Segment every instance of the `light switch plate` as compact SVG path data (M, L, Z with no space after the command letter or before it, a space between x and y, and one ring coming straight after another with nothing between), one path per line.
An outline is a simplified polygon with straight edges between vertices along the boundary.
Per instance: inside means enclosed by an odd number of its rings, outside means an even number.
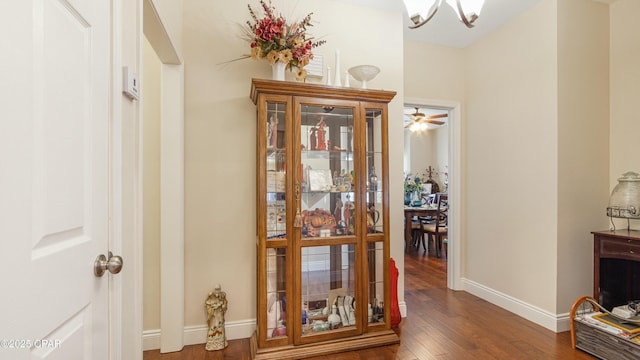
M138 100L139 96L139 81L137 75L127 66L123 66L123 93L133 100Z

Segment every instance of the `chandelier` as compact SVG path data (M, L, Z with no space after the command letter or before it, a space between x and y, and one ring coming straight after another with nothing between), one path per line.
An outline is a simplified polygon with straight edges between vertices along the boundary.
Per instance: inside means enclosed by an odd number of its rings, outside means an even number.
M444 0L403 0L410 18L415 25L408 27L412 29L418 28L428 22L436 13ZM468 28L472 28L475 21L479 16L485 0L445 0L455 11L460 21L464 23Z

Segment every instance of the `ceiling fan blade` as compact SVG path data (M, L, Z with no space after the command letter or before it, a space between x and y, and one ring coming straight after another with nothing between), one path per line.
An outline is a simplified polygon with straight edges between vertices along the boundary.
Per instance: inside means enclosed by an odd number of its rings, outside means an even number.
M410 128L415 125L421 123L428 123L436 125L443 125L446 123L443 121L433 120L435 119L444 118L448 118L448 113L436 114L427 116L419 111L419 108L416 107L414 113L406 113L405 115L409 117L412 121L403 127L406 128Z
M427 119L431 119L442 118L448 117L448 113L445 113L441 114L437 114L428 116Z

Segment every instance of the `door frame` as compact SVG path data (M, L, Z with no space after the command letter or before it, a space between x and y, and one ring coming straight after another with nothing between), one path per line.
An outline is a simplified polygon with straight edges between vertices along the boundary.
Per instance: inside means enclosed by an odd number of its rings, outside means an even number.
M143 99L133 100L123 94L123 66L127 66L139 75L142 66L142 0L129 1L121 0L112 0L111 5L112 22L111 27L111 84L109 144L110 148L110 182L109 187L110 207L109 211L110 219L109 249L115 254L121 254L124 260L122 273L112 277L109 286L109 359L116 360L127 359L142 360L142 344L143 313L142 308L142 181L141 128L142 108L139 102Z
M143 0L143 32L161 63L160 95L161 99L160 120L161 124L160 145L160 196L161 200L160 211L160 328L159 347L161 353L180 351L185 345L184 306L185 269L184 258L184 66L177 50L174 46L168 31L163 23L153 0ZM139 133L141 146L143 133ZM139 330L141 337L143 329ZM142 172L142 166L138 169Z
M461 138L462 120L461 103L456 101L419 98L404 98L403 106L410 105L428 108L439 108L449 111L448 136L448 141L449 177L448 187L450 210L450 215L448 218L448 246L447 287L453 290L462 290L462 271L461 273L462 245L463 239L461 230L462 216L461 206L463 197L462 190L462 177L461 165L462 143Z

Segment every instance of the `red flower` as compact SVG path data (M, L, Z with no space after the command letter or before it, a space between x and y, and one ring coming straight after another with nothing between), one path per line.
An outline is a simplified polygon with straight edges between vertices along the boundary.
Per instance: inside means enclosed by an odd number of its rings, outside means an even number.
M291 71L294 67L301 69L313 58L312 48L324 44L326 41L313 42L308 38L306 33L307 27L311 26L311 12L301 21L288 24L285 18L281 15L276 13L275 9L272 5L270 0L259 0L263 11L263 18L259 18L249 4L248 6L250 15L254 22L247 21L248 29L247 36L252 50L251 57L255 59L267 58L270 62L277 61L285 62ZM306 73L301 71L301 74Z

